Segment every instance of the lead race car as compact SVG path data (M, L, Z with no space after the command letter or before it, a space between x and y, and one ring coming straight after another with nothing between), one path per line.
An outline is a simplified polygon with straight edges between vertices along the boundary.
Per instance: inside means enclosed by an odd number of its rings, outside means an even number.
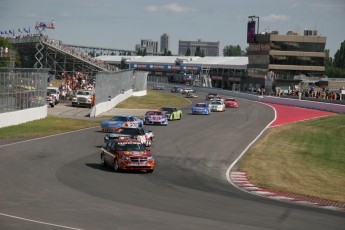
M226 107L229 108L238 108L239 106L237 101L235 100L237 99L232 98L228 98L224 100L226 101L224 102Z
M157 110L148 110L144 116L144 124L147 125L149 124L154 125L168 125L168 119L165 114L161 111Z
M103 121L101 124L101 128L99 129L103 132L113 132L118 129L122 127L142 127L143 125L143 121L140 119L134 116L114 116L114 117L106 121Z

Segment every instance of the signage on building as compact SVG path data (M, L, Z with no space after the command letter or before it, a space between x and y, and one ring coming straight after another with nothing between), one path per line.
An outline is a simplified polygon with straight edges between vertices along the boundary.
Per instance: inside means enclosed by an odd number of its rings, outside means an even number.
M256 21L250 21L248 22L247 31L247 43L251 43L250 44L255 42L255 29Z
M131 69L139 69L156 70L169 70L186 71L200 71L201 67L197 66L179 66L165 65L161 65L143 64L130 64L129 67Z

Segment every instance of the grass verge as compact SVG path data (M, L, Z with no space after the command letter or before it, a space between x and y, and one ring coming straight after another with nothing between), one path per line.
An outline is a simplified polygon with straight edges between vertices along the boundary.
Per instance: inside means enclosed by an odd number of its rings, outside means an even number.
M29 122L23 124L0 128L0 138L16 138L35 137L39 137L51 135L81 129L90 127L99 126L100 123L96 121L81 120L65 118L57 117L53 116L49 116L46 118Z
M248 179L259 187L317 197L331 200L345 202L345 115L336 115L333 116L285 125L279 127L271 128L265 136L247 152L239 168L242 171L247 172Z
M189 105L189 100L180 97L180 95L176 95L168 93L164 91L152 90L148 90L147 95L138 97L134 96L131 97L120 103L116 106L116 108L120 108L141 109L159 109L162 107L166 106L181 108Z

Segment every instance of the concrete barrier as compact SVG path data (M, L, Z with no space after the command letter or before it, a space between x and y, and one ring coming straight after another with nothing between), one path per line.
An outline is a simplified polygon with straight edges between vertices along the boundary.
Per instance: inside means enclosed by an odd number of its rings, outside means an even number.
M40 119L46 118L47 116L47 105L39 107L38 107L21 110L10 112L4 113L0 113L0 128L10 126L16 125Z

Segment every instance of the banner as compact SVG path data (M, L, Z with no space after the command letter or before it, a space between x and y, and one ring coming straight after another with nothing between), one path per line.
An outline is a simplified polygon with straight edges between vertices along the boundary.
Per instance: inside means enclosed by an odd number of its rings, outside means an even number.
M44 28L51 29L55 29L55 24L52 20L52 22L42 22L36 21L36 25L35 28L42 28L46 29Z

